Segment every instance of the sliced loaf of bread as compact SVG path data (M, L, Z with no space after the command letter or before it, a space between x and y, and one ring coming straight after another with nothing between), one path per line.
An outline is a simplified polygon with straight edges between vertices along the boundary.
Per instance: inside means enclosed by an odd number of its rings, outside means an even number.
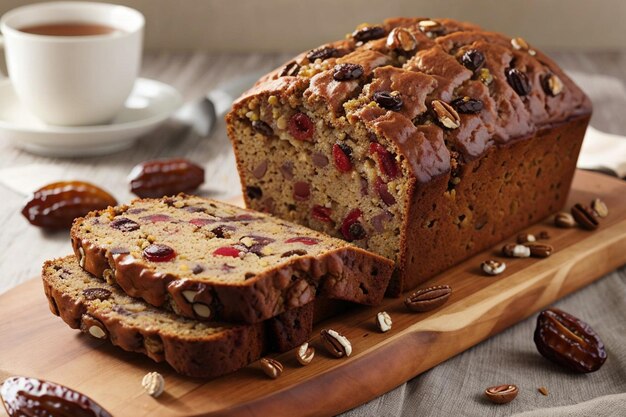
M44 288L52 313L62 318L69 326L99 339L107 339L124 350L142 353L159 362L165 361L181 374L197 377L215 377L243 367L257 359L267 350L273 348L289 349L307 340L310 333L313 311L312 303L264 322L249 324L236 325L188 319L152 306L142 301L129 296L116 286L103 282L80 268L74 255L48 262L43 265L42 277Z

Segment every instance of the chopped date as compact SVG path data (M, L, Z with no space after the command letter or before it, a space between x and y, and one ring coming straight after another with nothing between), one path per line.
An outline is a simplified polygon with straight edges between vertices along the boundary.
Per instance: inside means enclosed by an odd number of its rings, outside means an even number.
M460 61L462 65L471 71L475 72L480 69L484 65L485 61L485 55L480 51L475 49L471 49L462 54Z
M400 111L403 105L403 101L401 96L399 92L395 91L391 92L387 91L380 91L373 94L373 100L381 107L388 110L395 111Z
M348 81L357 79L363 75L364 71L362 65L347 63L335 65L333 72L333 76L334 80L339 81Z
M312 50L306 55L307 59L312 62L318 59L325 60L332 57L336 57L339 55L339 51L335 48L331 47L321 47Z
M358 42L367 42L371 40L382 38L387 34L384 28L380 26L366 26L360 28L356 30L352 33L352 37Z
M464 97L458 98L452 101L451 104L459 113L468 114L476 114L482 111L484 106L482 101L478 99L475 99L465 96Z

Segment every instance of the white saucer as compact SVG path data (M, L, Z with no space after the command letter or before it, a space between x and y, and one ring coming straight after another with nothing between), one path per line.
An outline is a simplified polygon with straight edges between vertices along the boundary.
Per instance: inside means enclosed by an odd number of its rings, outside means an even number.
M40 155L54 157L68 157L101 155L121 150L132 146L136 138L151 131L170 116L182 105L181 95L172 86L153 80L139 77L124 107L111 123L103 125L69 127L49 125L39 120L23 107L17 97L9 79L0 80L0 139L8 140L27 151Z

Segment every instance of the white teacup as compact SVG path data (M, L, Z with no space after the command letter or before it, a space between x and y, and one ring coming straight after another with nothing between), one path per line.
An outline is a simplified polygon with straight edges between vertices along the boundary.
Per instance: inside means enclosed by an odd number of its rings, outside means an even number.
M109 122L123 106L131 91L140 69L145 19L141 13L128 7L110 4L86 2L52 2L28 5L11 10L0 19L0 30L3 34L6 59L9 76L19 99L33 114L47 123L57 125L95 125ZM67 31L73 32L71 36L67 36Z

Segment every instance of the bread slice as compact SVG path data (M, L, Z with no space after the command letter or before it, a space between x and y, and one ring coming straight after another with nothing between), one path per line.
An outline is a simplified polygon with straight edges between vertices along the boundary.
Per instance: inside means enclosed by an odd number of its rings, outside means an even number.
M313 301L317 295L365 304L376 304L381 301L393 270L393 262L343 241L265 214L194 196L179 195L175 197L136 200L130 204L92 213L75 221L71 230L72 246L81 266L88 272L116 283L130 296L139 297L156 306L164 306L183 316L192 318L257 323Z
M313 303L261 323L236 325L188 319L152 306L142 301L129 296L116 286L103 282L80 268L74 255L67 257L46 262L43 267L42 278L51 312L62 318L70 327L78 329L96 338L108 339L114 344L128 351L143 353L158 362L165 361L181 374L197 377L215 377L238 369L257 359L267 350L277 347L287 350L309 339L313 313Z

